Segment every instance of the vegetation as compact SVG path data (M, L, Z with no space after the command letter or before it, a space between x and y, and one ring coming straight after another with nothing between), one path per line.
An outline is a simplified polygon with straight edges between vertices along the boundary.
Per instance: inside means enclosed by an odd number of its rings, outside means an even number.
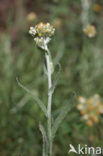
M85 21L82 19L84 11L82 1L70 0L54 0L50 1L44 0L15 1L15 0L12 3L8 0L8 2L0 2L0 12L2 16L0 18L0 81L0 146L0 156L19 156L17 155L26 156L38 156L42 155L42 137L38 126L40 122L46 127L45 117L43 113L40 109L36 101L18 85L16 78L18 77L19 81L30 90L31 90L32 94L41 99L47 107L47 96L48 90L47 81L47 77L44 72L44 66L45 60L44 51L40 51L35 44L34 41L28 32L30 26L36 26L34 25L41 22L50 22L55 28L55 33L49 46L55 68L53 76L54 80L56 74L58 71L58 66L55 65L60 64L61 68L58 78L58 82L53 96L52 107L52 112L53 120L58 116L59 112L63 110L66 103L70 109L69 113L66 115L65 119L61 124L55 136L53 147L53 156L68 156L69 144L73 144L76 148L78 144L92 146L94 147L99 146L103 147L103 133L102 129L103 127L102 114L99 114L98 122L91 125L82 120L82 115L78 107L79 102L78 97L84 97L88 100L96 94L99 95L101 103L101 110L102 112L103 94L103 46L102 44L103 40L102 36L103 32L102 26L103 24L102 20L103 14L103 4L102 0L98 1L89 1L89 6L85 14L86 16ZM93 28L93 37L87 32L88 28L86 22ZM73 105L70 100L70 99L75 94ZM95 111L91 111L91 113Z

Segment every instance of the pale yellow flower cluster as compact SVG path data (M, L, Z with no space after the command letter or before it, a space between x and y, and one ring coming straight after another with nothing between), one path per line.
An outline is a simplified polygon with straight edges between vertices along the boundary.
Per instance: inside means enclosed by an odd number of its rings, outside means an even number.
M99 122L100 113L101 115L103 112L103 103L102 103L99 95L97 94L95 94L95 95L87 99L81 96L78 97L79 104L77 105L77 109L79 110L82 116L82 118L86 123L87 125L91 127L95 124Z
M90 38L95 37L96 33L97 35L96 27L93 25L89 24L86 26L87 27L83 29L83 32Z
M31 12L26 16L28 17L26 17L28 22L32 22L36 20L37 18L37 14L35 12Z
M52 25L49 24L51 23L46 23L46 24L41 22L41 23L38 24L34 27L30 27L29 33L35 36L36 35L39 37L52 37L50 36L54 35L55 29Z
M54 35L55 29L52 25L49 24L51 23L42 23L42 22L38 24L34 27L30 27L29 33L34 37L34 40L38 46L45 50L46 50L47 46L47 45L50 41L52 36Z

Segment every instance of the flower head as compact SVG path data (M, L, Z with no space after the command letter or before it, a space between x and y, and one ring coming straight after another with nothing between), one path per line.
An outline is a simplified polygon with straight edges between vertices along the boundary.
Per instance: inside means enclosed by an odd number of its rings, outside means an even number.
M49 24L51 23L42 23L42 22L38 24L34 27L30 27L29 33L34 37L34 41L36 42L37 46L41 47L42 49L47 50L47 46L50 41L52 36L54 35L55 29L52 25Z
M80 112L82 116L82 120L85 120L86 124L91 127L92 126L94 125L92 124L97 124L99 121L99 117L101 113L102 115L103 111L103 106L100 96L97 94L96 94L91 97L87 99L81 96L78 97L78 99L79 105L78 103L77 108Z
M102 9L101 5L97 3L95 3L93 7L93 10L96 12L100 12Z
M91 38L94 37L95 37L96 33L97 33L96 30L95 26L94 26L90 24L88 24L86 28L83 29L83 31L87 36Z
M28 22L31 22L37 19L37 16L35 12L31 12L26 16L28 17L26 17Z

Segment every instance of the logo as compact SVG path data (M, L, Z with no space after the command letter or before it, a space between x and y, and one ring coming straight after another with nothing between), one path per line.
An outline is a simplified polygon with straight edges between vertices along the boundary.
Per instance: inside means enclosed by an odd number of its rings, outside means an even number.
M70 146L70 150L68 152L69 155L71 152L78 154L102 154L102 148L100 147L95 147L97 148L91 147L86 146L88 145L81 146L79 143L76 150L75 148L72 144L68 145Z

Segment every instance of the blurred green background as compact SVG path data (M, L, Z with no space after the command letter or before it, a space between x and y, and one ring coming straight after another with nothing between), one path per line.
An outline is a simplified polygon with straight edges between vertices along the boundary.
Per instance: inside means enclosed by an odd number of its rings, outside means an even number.
M56 89L53 96L53 116L56 117L60 109L61 110L65 103L68 103L72 93L76 92L76 96L80 96L89 97L95 94L99 94L103 98L103 0L91 1L89 12L89 22L95 25L97 30L97 35L92 39L87 37L83 32L81 19L82 9L80 0L0 0L0 156L40 156L42 151L42 137L38 127L39 122L46 124L46 120L36 102L23 90L17 85L16 77L37 96L44 101L45 105L47 104L47 79L43 71L44 55L36 46L32 38L28 33L29 27L41 22L50 22L56 28L56 32L49 46L55 64L60 63L62 67L57 88ZM90 128L81 119L81 115L76 106L79 102L75 99L75 107L69 113L60 127L54 140L53 153L54 156L68 156L69 144L76 146L79 144L83 145L87 144L89 146L103 146L103 130L102 132L103 124L103 116L101 115L99 123Z

